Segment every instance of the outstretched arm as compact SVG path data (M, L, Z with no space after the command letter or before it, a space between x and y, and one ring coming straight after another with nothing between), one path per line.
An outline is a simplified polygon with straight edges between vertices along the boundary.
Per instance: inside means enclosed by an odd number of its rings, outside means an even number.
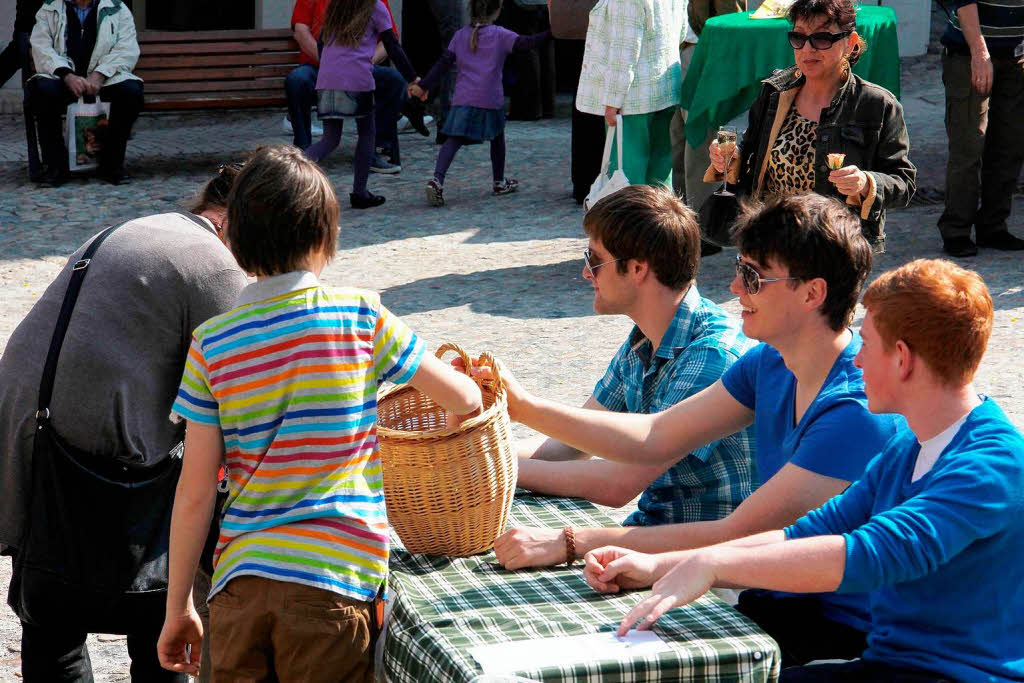
M512 47L513 51L527 51L535 48L550 40L552 36L551 31L548 30L543 32L527 36L518 36L515 40Z
M648 629L668 610L694 601L712 587L751 587L805 593L834 591L842 580L846 557L846 545L843 536L832 535L748 546L723 545L686 553L674 568L653 584L651 592L627 614L619 625L618 634L623 635L635 625L642 630Z
M425 91L430 91L436 88L439 83L442 76L448 72L456 62L456 54L450 50L445 50L424 78L419 82L419 86Z
M480 390L477 384L468 376L452 369L452 367L429 354L424 354L419 366L407 383L427 395L445 409L457 415L471 414L480 409L482 402Z
M753 419L753 412L734 399L720 381L664 411L650 415L603 412L575 408L533 396L514 381L509 383L509 407L513 418L574 448L610 460L628 463L666 466L682 453L688 453L707 443L724 437L749 425Z
M380 41L383 45L389 57L407 82L414 82L417 78L416 72L406 54L396 39L393 31L390 29L380 34Z

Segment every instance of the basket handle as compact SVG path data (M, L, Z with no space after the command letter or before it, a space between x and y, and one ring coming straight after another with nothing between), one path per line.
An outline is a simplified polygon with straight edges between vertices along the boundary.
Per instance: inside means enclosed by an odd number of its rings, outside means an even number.
M472 378L472 374L471 369L474 365L468 353L459 345L455 343L449 342L440 346L435 353L436 357L440 359L449 351L455 351L461 358L466 369L466 374ZM500 374L499 365L493 356L488 352L483 352L478 360L477 366L486 366L490 368L492 373L494 386L497 392L505 388Z
M472 361L468 353L458 344L449 342L441 345L434 354L439 359L443 358L444 354L450 351L455 351L463 361L465 369L465 374L472 376Z
M483 352L480 356L478 366L486 366L490 367L493 378L494 389L497 392L503 391L505 387L500 373L499 364L490 352Z

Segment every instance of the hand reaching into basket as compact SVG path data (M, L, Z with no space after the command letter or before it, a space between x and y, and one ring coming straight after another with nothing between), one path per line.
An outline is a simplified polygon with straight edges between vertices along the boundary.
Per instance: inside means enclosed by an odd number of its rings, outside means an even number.
M504 363L495 358L503 384L506 390L509 416L512 421L519 421L520 409L533 397L522 386ZM480 364L479 359L474 359L471 377L478 381L493 381L494 375L490 367ZM452 362L453 368L465 373L465 365L461 358L456 357Z

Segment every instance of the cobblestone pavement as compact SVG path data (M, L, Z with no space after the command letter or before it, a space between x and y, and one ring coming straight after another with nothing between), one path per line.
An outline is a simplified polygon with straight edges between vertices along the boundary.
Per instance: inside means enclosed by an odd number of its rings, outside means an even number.
M339 251L323 278L331 285L353 284L382 291L383 301L436 346L445 341L460 341L473 352L489 350L508 362L527 386L564 401L582 403L631 325L623 318L599 318L593 314L588 287L581 277L582 212L568 197L568 105L563 99L559 119L508 125L508 170L522 181L519 194L491 197L487 146L464 147L455 161L446 188L447 208L428 208L423 189L438 150L429 139L402 135L403 172L395 177L371 176L370 188L389 199L380 209L358 212L343 207ZM37 189L26 181L21 118L0 116L0 348L76 246L105 226L128 218L177 209L222 161L237 160L259 143L288 141L281 129L281 111L142 116L127 157L136 182L116 189L95 180L76 180L59 189ZM946 142L942 121L943 98L935 54L904 64L903 97L923 199L932 202L890 213L888 252L876 264L876 273L915 258L941 256L935 223L939 214ZM1024 427L1024 374L1017 358L1024 350L1024 255L987 251L962 262L982 273L996 301L996 326L978 378L978 388L997 399L1018 425ZM98 681L128 680L128 666L122 637L103 636L89 640ZM699 279L701 292L735 313L739 306L727 289L732 270L729 252L705 259ZM7 608L0 617L0 681L15 680L19 667L20 626ZM326 167L342 198L349 191L354 137L350 131ZM1017 195L1011 230L1024 236L1024 199ZM10 562L0 559L0 598L5 602Z

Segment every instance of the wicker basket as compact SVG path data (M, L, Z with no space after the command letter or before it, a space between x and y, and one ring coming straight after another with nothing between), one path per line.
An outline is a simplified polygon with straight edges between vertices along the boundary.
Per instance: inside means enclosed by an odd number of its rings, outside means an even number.
M468 556L489 550L507 524L517 479L518 461L512 447L506 395L496 363L490 354L483 354L477 363L491 366L495 380L481 383L483 408L481 413L450 429L446 424L445 410L429 398L408 385L391 388L378 398L378 435L388 519L409 552L417 553ZM457 351L468 370L473 364L465 350L454 344L444 344L435 352L439 359L449 350Z

